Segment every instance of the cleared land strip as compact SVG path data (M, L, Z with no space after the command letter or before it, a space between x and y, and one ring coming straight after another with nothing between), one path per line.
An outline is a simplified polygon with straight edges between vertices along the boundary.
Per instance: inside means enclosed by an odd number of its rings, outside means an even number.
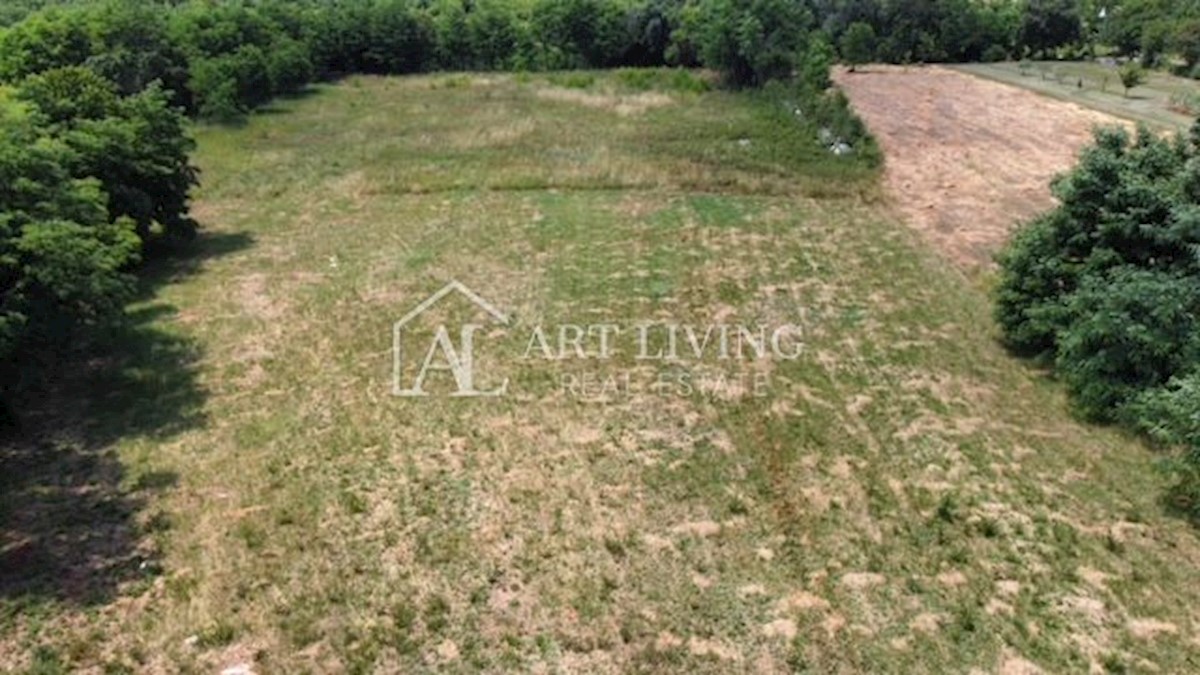
M1124 124L1120 119L1066 102L1054 100L1026 90L939 67L904 67L874 66L854 72L836 71L835 79L881 144L887 158L884 185L909 224L955 262L969 269L987 265L1014 226L1049 207L1053 202L1048 185L1053 176L1069 167L1097 125Z

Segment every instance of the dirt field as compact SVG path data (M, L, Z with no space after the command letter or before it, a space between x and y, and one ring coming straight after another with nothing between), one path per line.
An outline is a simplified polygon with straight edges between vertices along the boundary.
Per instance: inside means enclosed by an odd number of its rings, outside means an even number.
M839 70L834 77L879 141L887 158L885 185L910 224L954 260L969 269L987 265L1014 225L1053 205L1049 184L1052 177L1070 166L1096 125L1122 123L1117 118L1010 86L938 67L902 67L874 66L854 73Z

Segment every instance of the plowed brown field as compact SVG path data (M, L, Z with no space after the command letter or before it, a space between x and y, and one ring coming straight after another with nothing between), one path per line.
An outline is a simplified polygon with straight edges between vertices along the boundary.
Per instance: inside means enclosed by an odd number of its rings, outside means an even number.
M886 156L885 186L909 224L954 261L969 269L987 265L1014 226L1053 205L1049 184L1054 175L1070 167L1097 125L1126 123L1114 117L1007 85L938 67L871 66L854 73L838 70L834 78L881 144Z

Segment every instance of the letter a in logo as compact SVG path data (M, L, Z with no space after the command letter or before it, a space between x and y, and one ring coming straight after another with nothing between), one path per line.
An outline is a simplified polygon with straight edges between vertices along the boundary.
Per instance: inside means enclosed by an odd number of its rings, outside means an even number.
M403 369L403 339L405 326L451 292L457 291L501 324L507 324L508 319L505 315L461 283L453 281L431 296L393 325L393 394L397 396L421 397L430 395L423 389L429 372L450 372L457 388L451 395L457 397L494 397L503 395L507 391L508 379L504 380L499 387L483 391L476 389L474 374L474 334L484 326L477 324L464 324L459 333L459 345L457 349L445 324L439 325L411 386L406 388L402 383Z

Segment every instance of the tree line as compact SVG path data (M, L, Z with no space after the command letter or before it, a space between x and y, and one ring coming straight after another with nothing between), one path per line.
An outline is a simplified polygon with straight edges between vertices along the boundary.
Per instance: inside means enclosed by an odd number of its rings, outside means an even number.
M710 67L725 73L732 86L758 86L774 79L792 79L798 105L815 120L827 120L830 127L865 136L842 97L825 94L835 49L819 31L811 8L789 0L466 0L423 2L404 0L100 1L21 0L5 7L0 19L11 24L0 30L0 376L0 401L10 401L26 376L38 377L43 351L86 344L121 322L144 262L187 242L197 231L187 205L199 174L190 162L189 117L232 121L275 97L300 91L313 81L354 73L395 74L443 70L535 70L673 65Z
M1104 34L1118 48L1189 54L1185 16L1198 4L1145 0L1033 0L995 3L970 0L96 0L9 0L0 14L0 105L0 370L18 361L24 349L101 333L99 326L121 318L121 307L132 292L139 263L189 238L196 228L188 216L188 196L198 177L188 160L187 117L234 121L274 97L299 92L312 82L352 73L397 74L443 70L536 70L658 66L705 67L722 72L731 86L752 87L787 79L798 87L795 98L825 126L862 132L842 98L824 94L832 62L973 60L1047 54L1080 47Z

